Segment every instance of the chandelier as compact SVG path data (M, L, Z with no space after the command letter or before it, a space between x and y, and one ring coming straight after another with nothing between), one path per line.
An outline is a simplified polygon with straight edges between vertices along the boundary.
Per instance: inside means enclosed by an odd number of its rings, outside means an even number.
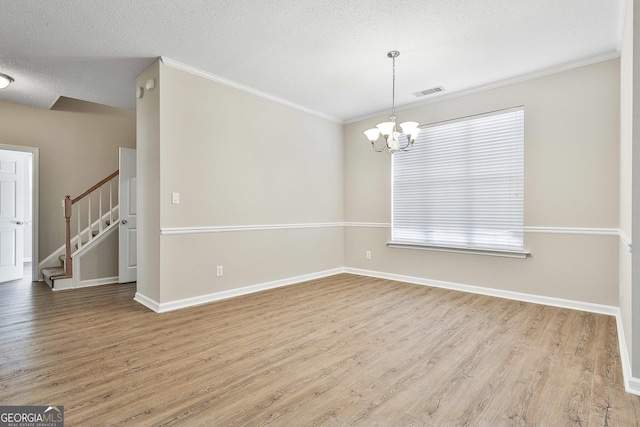
M387 53L387 57L391 58L393 62L392 104L391 114L388 121L377 124L375 128L371 128L364 131L365 136L370 141L375 152L381 152L385 150L392 154L399 151L409 151L412 147L415 140L420 132L419 123L415 122L404 122L399 125L401 132L398 130L397 119L395 112L395 58L399 56L401 52L393 50ZM376 144L381 134L384 138L385 142L385 147L378 148ZM401 138L407 141L401 143Z

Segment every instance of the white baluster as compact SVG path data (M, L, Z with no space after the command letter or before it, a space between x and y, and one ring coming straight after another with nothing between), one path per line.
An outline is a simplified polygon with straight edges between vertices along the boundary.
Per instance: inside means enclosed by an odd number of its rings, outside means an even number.
M99 227L99 234L102 233L103 229L103 225L102 216L103 218L102 211L102 187L100 187L99 190L99 215L98 219Z
M112 196L112 184L113 180L112 180L110 181L109 182L109 219L110 225L113 224L113 215Z
M90 242L91 241L93 237L92 232L91 210L91 195L90 193L87 197L88 201L88 242Z
M77 240L78 250L82 247L81 230L81 216L80 201L78 201L77 206L77 227L78 231L77 236Z

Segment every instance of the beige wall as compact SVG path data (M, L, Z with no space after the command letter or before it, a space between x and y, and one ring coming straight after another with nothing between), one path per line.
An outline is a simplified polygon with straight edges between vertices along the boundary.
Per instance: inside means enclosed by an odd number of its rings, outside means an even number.
M610 305L618 305L618 238L614 235L589 234L589 228L618 228L620 163L619 150L620 69L618 59L595 64L465 96L459 97L397 113L401 119L429 123L522 105L525 112L525 227L557 227L574 234L540 233L526 232L524 247L532 253L527 260L390 248L386 247L390 233L388 228L349 226L345 233L345 265L349 267L560 298ZM388 154L373 153L361 132L385 117L345 125L345 220L349 223L390 223L390 159ZM372 251L372 260L365 259L366 250Z
M80 269L80 277L75 279L81 281L87 281L91 280L113 278L117 283L119 274L118 257L118 250L119 238L117 230L116 230L106 237L88 252L80 256L81 260Z
M20 105L0 102L0 144L34 147L38 147L40 164L39 231L39 259L43 259L64 244L64 225L61 207L61 201L65 195L76 195L118 168L118 146L135 148L135 112L122 110L79 101L65 100L65 105L74 107L68 111L58 111L46 110Z
M155 301L160 301L160 237L159 233L160 225L159 205L160 189L160 94L161 88L157 87L152 91L145 91L143 97L137 100L137 222L138 229L137 236L137 292ZM140 88L144 88L147 81L152 79L159 80L159 63L157 60L137 78L136 85Z
M150 107L153 123L159 123L159 134L142 139L139 126L138 167L140 191L151 192L143 197L144 203L140 210L141 239L150 251L139 263L138 292L159 304L328 270L343 266L343 230L333 225L343 219L343 158L341 125L159 63L159 110ZM249 231L217 230L211 233L213 227L281 225L282 229ZM183 230L196 226L204 231L194 234L159 235L160 230ZM138 102L139 124L147 121L147 95ZM172 192L180 192L180 204L171 204ZM216 265L224 266L224 276L216 277ZM145 73L137 82L141 86L148 77ZM325 225L311 228L298 228L308 224ZM158 175L159 186L151 182ZM149 162L142 169L140 162Z

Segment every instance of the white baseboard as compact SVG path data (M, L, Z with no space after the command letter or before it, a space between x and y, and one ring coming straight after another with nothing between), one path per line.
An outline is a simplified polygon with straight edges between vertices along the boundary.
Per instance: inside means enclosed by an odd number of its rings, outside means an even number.
M633 377L632 374L631 364L629 358L628 348L626 344L626 340L624 330L621 313L619 308L616 308L617 311L616 316L616 321L621 365L623 373L625 389L628 392L636 395L640 395L640 379Z
M307 281L335 275L344 272L343 267L289 278L224 291L188 298L167 302L159 303L137 292L134 300L159 313L162 313L212 302L266 290L299 283Z
M137 291L134 297L134 301L135 301L152 310L152 311L159 312L160 308L160 304L154 300L144 295Z
M76 284L75 288L80 288L96 286L104 285L109 284L114 284L119 282L119 276L102 278L97 279L83 280Z
M637 395L640 395L640 379L635 377L630 377L626 383L625 381L625 390L630 393Z
M346 273L392 280L428 286L448 289L503 298L520 301L572 309L615 316L618 309L617 307L591 303L530 294L462 284L402 275L359 269L349 268L345 268Z

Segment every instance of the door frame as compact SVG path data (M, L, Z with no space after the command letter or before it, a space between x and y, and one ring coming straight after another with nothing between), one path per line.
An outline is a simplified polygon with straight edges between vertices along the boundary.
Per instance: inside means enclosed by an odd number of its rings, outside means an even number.
M135 214L131 216L127 212L131 210L128 200L126 203L126 209L123 209L124 194L130 200L130 183L127 181L127 190L123 192L124 180L128 181L132 178L137 179L137 151L135 148L119 147L118 151L119 163L118 192L118 219L121 223L118 231L119 235L118 252L118 281L120 284L125 283L137 282L137 260L134 268L125 267L128 263L130 252L130 240L125 235L130 226L122 224L123 219L128 219L128 221L132 221L131 217L135 219L136 241L137 239L137 187L136 190L136 207ZM135 176L129 176L122 173L129 171L132 169L136 170ZM129 166L123 171L123 163ZM130 280L130 275L135 275L134 280ZM135 162L130 161L132 157L135 157ZM136 245L136 261L137 259L137 243Z
M0 144L0 150L32 153L32 180L33 184L31 198L32 196L32 210L33 208L32 229L32 281L37 281L40 275L39 266L38 233L39 225L39 147L34 147L20 146L4 144Z

